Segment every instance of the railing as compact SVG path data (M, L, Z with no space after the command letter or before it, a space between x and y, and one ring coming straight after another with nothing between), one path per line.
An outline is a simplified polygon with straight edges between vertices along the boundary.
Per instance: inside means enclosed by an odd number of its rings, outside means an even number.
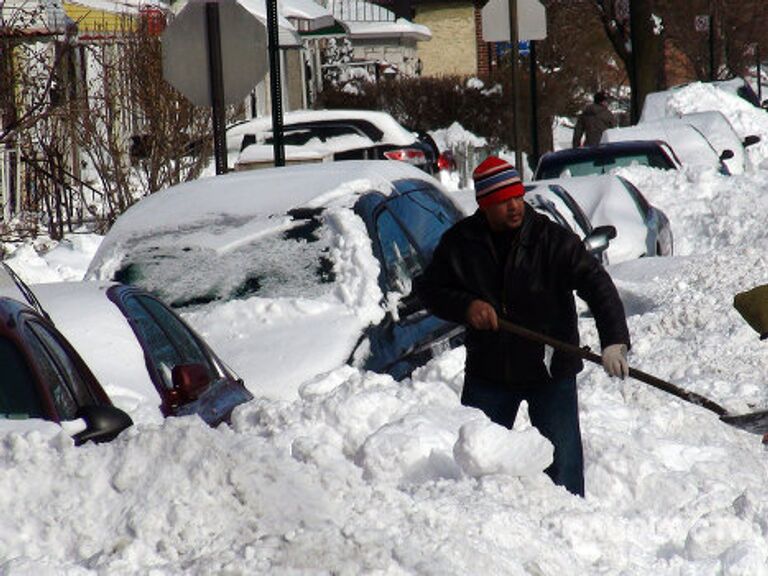
M469 142L465 141L449 145L448 150L452 153L459 176L459 184L460 188L465 188L472 185L472 174L476 166L485 159L488 155L496 153L496 150L488 146L476 146Z
M363 0L325 0L320 2L333 14L336 19L348 22L392 22L396 20L394 12L386 7Z

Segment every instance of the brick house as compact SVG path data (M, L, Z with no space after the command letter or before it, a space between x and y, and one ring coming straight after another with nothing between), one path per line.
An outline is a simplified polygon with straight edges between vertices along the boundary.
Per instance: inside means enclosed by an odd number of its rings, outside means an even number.
M422 63L422 74L431 76L450 75L456 74L461 75L486 76L495 64L493 45L482 40L481 9L485 2L465 0L412 0L413 22L429 27L432 33L432 42L419 44L417 54Z

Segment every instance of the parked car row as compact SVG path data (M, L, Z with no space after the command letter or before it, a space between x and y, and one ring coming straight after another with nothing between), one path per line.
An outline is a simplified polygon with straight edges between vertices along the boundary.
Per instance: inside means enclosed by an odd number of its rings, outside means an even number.
M59 422L81 418L83 427L75 435L75 442L110 440L134 422L195 414L213 427L228 420L234 408L258 395L292 398L305 380L345 363L402 379L434 356L463 342L463 328L429 314L412 291L415 279L426 266L442 234L464 215L452 199L419 163L353 160L239 172L176 185L141 200L120 216L102 242L87 271L86 281L27 286L4 263L0 277L0 355L12 375L0 401L6 418L39 418ZM526 185L526 199L535 209L578 234L592 254L606 263L673 252L669 220L627 180L610 174L575 177L587 172L577 158L553 180L543 158L535 182ZM244 382L179 314L195 314L216 304L249 300L292 303L309 312L281 326L279 317L259 333L259 341L227 345L226 357L245 369ZM613 144L627 155L601 160L606 166L632 156L646 158L649 164L675 169L680 162L666 145ZM328 124L304 119L287 131L299 141L325 131L340 136L349 125L370 141L381 142L384 136L347 121ZM239 132L241 151L248 150L252 124ZM359 306L373 294L379 294L374 313ZM418 148L404 137L388 151ZM322 337L332 324L334 337Z
M613 224L618 232L607 251L607 259L613 263L642 256L672 255L673 241L669 220L663 212L649 203L637 187L614 174L616 169L635 165L664 170L681 170L689 168L712 168L724 175L741 174L750 167L745 149L760 142L760 137L753 134L739 135L724 114L718 110L704 110L687 113L673 113L668 105L682 87L676 87L667 91L649 94L646 98L641 121L633 126L605 129L597 146L558 150L542 155L535 170L534 178L539 185L570 194L594 226ZM732 92L754 105L758 105L751 96L743 79L711 83L718 89ZM610 178L616 181L609 186Z

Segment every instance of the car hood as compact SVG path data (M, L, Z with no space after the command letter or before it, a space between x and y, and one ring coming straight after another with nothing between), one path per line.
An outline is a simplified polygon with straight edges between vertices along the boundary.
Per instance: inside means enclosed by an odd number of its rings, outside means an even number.
M184 318L203 336L245 381L249 390L254 396L286 400L295 399L302 383L345 364L355 347L368 322L345 305L302 299L267 299L256 297L212 305L203 309L183 314Z

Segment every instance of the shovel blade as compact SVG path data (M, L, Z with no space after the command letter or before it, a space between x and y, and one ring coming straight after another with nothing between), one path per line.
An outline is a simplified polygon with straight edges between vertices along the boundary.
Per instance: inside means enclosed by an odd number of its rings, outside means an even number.
M726 414L720 416L720 420L732 426L751 433L763 435L768 433L768 410L738 415L732 415Z

